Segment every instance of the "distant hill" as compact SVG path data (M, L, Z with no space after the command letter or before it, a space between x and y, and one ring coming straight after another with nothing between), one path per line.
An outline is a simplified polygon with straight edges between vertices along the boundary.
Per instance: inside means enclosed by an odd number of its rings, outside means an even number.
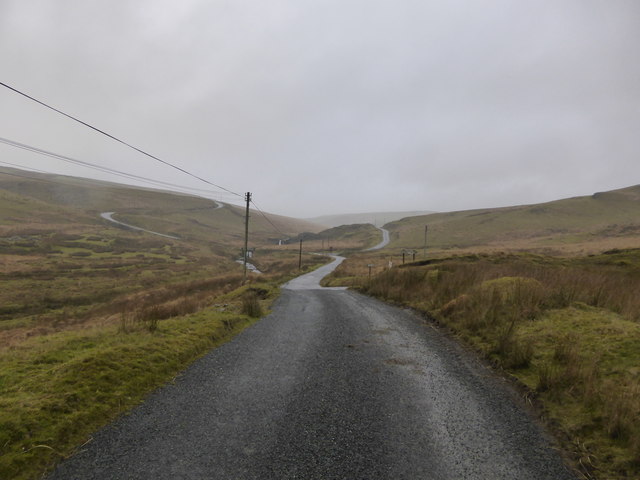
M244 218L245 212L243 208L225 203L222 208L217 208L221 203L197 196L75 177L43 174L0 166L0 236L25 229L45 231L80 229L106 224L112 228L118 228L100 218L100 213L107 211L116 212L115 219L143 228L206 244L214 243L235 247L241 245L244 234ZM282 237L292 237L304 232L318 232L324 227L309 222L277 215L267 214L268 220L259 212L251 210L250 235L252 244L274 244Z
M433 214L407 218L390 223L385 227L391 231L391 248L411 248L421 250L424 245L424 225L428 225L428 249L432 251L471 250L519 250L546 253L588 253L614 248L640 247L640 185L612 191L597 193L591 196L577 197L539 204L490 209L483 209Z
M380 230L369 223L359 224L343 225L324 230L316 233L306 232L290 240L290 243L296 243L301 240L304 242L306 248L318 252L331 250L343 252L352 251L358 251L376 245L381 242L382 236Z
M378 226L382 226L389 222L399 220L403 218L434 213L431 211L426 211L389 212L377 212L333 215L328 215L305 219L315 224L319 224L328 227L338 227L343 225L362 224L369 223Z

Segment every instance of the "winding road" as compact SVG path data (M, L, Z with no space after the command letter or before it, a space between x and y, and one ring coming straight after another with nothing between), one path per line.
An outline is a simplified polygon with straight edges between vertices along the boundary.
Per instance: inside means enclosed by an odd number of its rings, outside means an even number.
M114 219L113 216L116 212L104 212L100 214L102 218L111 222L117 224L126 228L151 234L158 236L179 240L179 237L161 233L149 230L139 227L122 222ZM216 204L214 210L220 209L224 207L224 204L216 201L212 201Z
M380 227L375 227L382 232L383 237L381 242L373 247L370 248L363 251L372 251L381 249L388 245L390 242L390 236L389 231L385 229Z
M152 231L138 227L116 220L112 216L117 212L103 212L100 216L104 219L119 225L126 227L126 228L151 234L167 238L175 239L179 239L179 237L174 236L153 231Z
M412 313L341 288L322 289L317 282L341 261L338 256L333 263L287 283L271 314L190 366L175 382L155 392L142 405L102 430L77 454L60 465L48 479L309 479L541 480L575 479L510 387L453 342Z

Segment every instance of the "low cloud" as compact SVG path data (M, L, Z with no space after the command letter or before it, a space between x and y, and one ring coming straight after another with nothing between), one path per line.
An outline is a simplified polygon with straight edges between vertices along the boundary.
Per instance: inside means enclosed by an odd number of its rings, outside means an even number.
M15 0L0 5L0 52L4 61L4 81L209 180L237 192L251 191L262 209L295 217L355 211L406 210L450 210L537 202L636 184L640 175L640 109L640 64L636 58L640 37L640 5L637 1L547 0L531 3L495 1L275 1L103 2L81 0L20 2ZM0 127L5 137L137 174L202 187L190 178L121 147L4 89L0 94L3 110ZM0 160L18 159L24 165L86 176L99 175L0 146Z

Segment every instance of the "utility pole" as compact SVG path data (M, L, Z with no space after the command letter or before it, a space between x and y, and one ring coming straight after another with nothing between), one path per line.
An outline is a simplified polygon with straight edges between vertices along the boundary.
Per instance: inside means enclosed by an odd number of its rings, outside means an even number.
M300 241L299 254L299 270L301 270L302 264L302 245L303 241L301 237Z
M426 258L427 239L428 226L429 225L425 225L424 239L424 243L423 256Z
M247 278L247 266L248 244L249 218L249 210L251 199L251 193L248 191L245 195L246 204L245 227L245 234L244 249L243 253L244 261L243 282L243 286L246 282Z

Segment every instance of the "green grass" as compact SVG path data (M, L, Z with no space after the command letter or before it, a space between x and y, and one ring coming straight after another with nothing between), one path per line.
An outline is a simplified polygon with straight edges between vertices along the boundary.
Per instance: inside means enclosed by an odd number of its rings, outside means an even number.
M537 390L549 419L572 438L574 446L580 445L578 462L598 478L636 478L640 473L640 345L640 325L607 310L581 305L549 311L537 321L522 325L518 331L518 340L535 346L530 369L514 372L515 376L533 391ZM541 388L541 375L546 375L544 388Z
M221 312L211 307L195 314L158 321L153 329L146 320L132 320L108 327L60 332L31 339L0 353L0 478L34 479L55 462L67 456L78 446L85 442L93 431L140 402L149 392L172 378L199 356L233 336L253 321L251 317L233 311ZM244 295L249 287L259 291L263 303L272 300L276 290L272 285L246 286L221 298L220 302L232 302Z
M341 278L365 292L394 303L410 306L424 312L471 346L482 356L520 383L528 398L538 406L579 471L587 478L612 479L640 478L640 299L636 296L640 288L640 250L628 250L584 257L563 258L526 254L467 255L385 270L369 279L361 263L371 260L371 256L347 260L329 281L334 285L340 284Z

